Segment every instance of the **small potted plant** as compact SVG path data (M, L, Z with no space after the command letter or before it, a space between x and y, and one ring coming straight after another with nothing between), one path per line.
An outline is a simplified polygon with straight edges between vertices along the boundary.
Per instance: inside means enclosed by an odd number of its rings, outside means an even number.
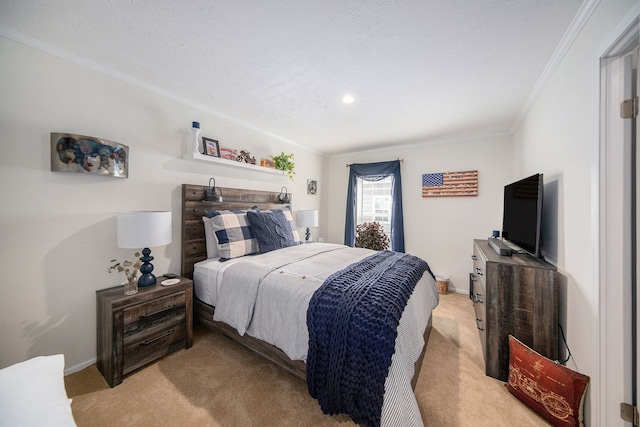
M281 154L276 156L271 156L272 160L274 161L274 165L275 169L281 170L287 173L290 179L293 181L293 175L295 174L294 169L295 165L293 161L294 155L292 154L286 154L282 151Z
M378 222L365 223L356 225L356 230L355 247L366 248L379 251L388 249L390 242L388 236L384 233L383 228Z

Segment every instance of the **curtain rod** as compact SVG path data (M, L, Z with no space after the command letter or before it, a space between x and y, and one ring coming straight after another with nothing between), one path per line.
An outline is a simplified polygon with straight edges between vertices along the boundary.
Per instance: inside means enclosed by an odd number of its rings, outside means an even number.
M404 159L403 159L397 158L399 159L395 159L401 162L402 164L404 161ZM346 166L347 168L350 167L351 164L348 164L347 162Z

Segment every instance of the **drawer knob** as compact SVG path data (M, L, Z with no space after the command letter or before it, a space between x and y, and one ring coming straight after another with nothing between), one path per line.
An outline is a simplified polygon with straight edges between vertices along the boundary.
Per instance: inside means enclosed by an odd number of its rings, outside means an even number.
M473 261L477 260L477 256L475 255L471 255L472 260L475 260Z
M151 313L145 313L141 315L140 316L141 319L148 317L154 316L170 310L173 309L174 305L172 303L171 305L165 308L155 312Z
M479 303L483 303L483 300L481 298L482 294L480 293L476 293L475 296L474 301Z
M481 276L483 275L482 270L478 267L476 267L476 274L480 275Z
M478 318L476 318L476 325L478 330L483 331L484 331L484 327L483 329L479 324L482 320Z
M145 340L141 342L140 341L140 346L145 346L150 344L161 339L169 336L173 334L174 330L173 328L166 333L162 335L157 337L150 340Z

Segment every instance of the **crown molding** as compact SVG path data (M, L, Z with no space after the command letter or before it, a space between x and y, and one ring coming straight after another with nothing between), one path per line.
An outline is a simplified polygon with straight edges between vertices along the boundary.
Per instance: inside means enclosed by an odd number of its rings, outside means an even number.
M583 4L569 26L562 39L553 54L524 104L511 128L511 133L515 133L519 128L535 102L550 79L553 73L562 61L580 32L586 24L593 12L599 4L600 0L586 0Z
M457 137L427 140L419 142L414 142L395 144L392 146L381 147L355 151L331 154L326 156L331 159L366 154L392 151L396 152L400 149L406 149L417 148L427 146L467 142L471 141L505 137L505 136L509 137L514 134L511 132L500 132L496 133L478 135L463 137Z

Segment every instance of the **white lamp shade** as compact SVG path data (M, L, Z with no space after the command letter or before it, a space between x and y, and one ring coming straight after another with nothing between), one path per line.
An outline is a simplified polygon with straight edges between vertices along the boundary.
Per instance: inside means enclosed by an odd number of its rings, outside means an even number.
M141 211L137 212L126 212L118 213L117 220L117 245L121 248L144 248L167 245L172 242L172 225L171 212L157 211Z
M298 227L318 227L318 210L301 210L296 212L296 222Z

